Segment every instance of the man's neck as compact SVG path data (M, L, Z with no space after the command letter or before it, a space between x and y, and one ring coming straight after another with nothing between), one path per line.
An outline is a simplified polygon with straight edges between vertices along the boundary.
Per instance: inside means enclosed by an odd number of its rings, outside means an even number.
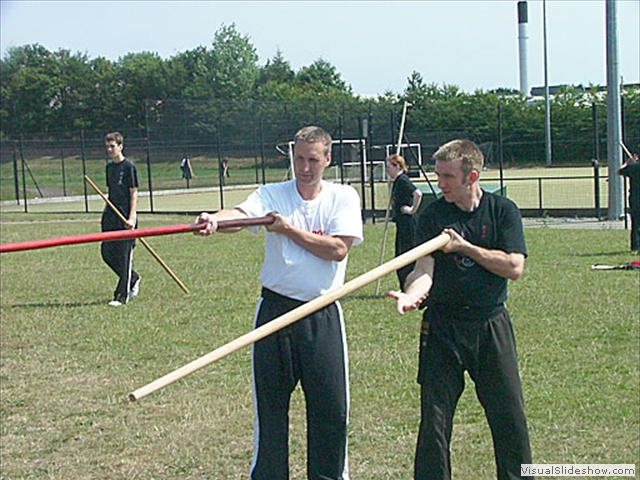
M456 202L456 206L462 210L468 212L472 212L476 210L479 206L483 195L483 192L478 183L474 183L470 188L469 195L461 201Z
M322 181L311 185L306 185L296 182L296 187L301 198L306 201L310 201L316 198L320 193L322 189Z

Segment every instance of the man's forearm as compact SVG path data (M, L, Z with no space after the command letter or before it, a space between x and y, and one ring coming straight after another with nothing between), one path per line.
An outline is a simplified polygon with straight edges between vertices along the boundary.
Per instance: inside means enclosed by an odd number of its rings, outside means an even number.
M513 280L517 280L523 272L524 268L524 255L519 253L508 253L498 250L487 249L470 243L460 251L487 270L499 276Z

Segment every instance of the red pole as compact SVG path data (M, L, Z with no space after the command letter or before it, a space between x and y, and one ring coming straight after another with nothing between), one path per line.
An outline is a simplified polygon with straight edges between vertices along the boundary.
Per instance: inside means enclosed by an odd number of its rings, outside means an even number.
M134 238L155 236L196 231L204 228L205 224L180 224L182 225L152 227L139 229L111 231L38 240L3 244L0 245L0 253L38 249L66 245L84 243L130 239ZM264 216L266 217L243 218L218 221L218 229L252 226L265 225L273 223L276 218L272 216Z

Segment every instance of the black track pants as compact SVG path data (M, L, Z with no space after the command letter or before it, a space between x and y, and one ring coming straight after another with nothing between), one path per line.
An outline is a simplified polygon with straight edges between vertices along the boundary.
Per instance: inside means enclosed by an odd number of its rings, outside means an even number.
M252 358L254 393L254 453L250 476L251 480L285 480L289 478L288 450L289 408L291 395L299 380L305 396L307 411L307 462L308 478L314 480L347 480L347 429L349 405L347 349L341 308L338 303L334 303L252 345ZM299 306L302 302L289 299L264 288L256 313L256 328Z
M415 461L415 480L445 480L451 479L450 446L455 408L464 388L464 370L468 371L475 384L477 396L484 409L492 433L498 480L522 479L520 465L532 463L514 335L507 309L503 309L484 321L452 319L450 314L425 311L425 321L429 324L427 333L423 333L421 343L420 375L421 389L421 419Z
M133 251L136 241L128 240L101 242L101 254L104 261L114 272L118 277L118 282L114 294L114 299L128 299L129 291L139 276L132 268L133 262Z

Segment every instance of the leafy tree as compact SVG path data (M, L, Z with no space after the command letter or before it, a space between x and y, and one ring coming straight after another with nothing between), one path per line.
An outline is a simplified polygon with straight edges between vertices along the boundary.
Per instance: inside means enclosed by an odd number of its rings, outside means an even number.
M237 31L235 22L228 26L224 25L215 32L211 50L201 51L195 67L194 80L188 92L190 97L202 99L238 100L246 98L248 92L252 91L259 74L258 57L256 50L248 37L242 35Z
M37 132L48 131L52 125L51 116L53 110L58 107L59 93L62 87L62 78L58 62L53 54L44 47L38 44L10 48L7 53L7 57L2 62L2 88L3 130L12 131L28 131Z
M319 94L328 93L341 94L345 96L352 96L352 89L344 81L335 66L323 59L318 59L308 66L302 67L296 75L296 85L304 91Z
M289 62L284 59L281 50L278 49L273 59L267 61L266 65L260 70L259 76L256 82L256 87L260 87L271 82L278 84L286 84L292 82L295 77L295 73L292 69Z

